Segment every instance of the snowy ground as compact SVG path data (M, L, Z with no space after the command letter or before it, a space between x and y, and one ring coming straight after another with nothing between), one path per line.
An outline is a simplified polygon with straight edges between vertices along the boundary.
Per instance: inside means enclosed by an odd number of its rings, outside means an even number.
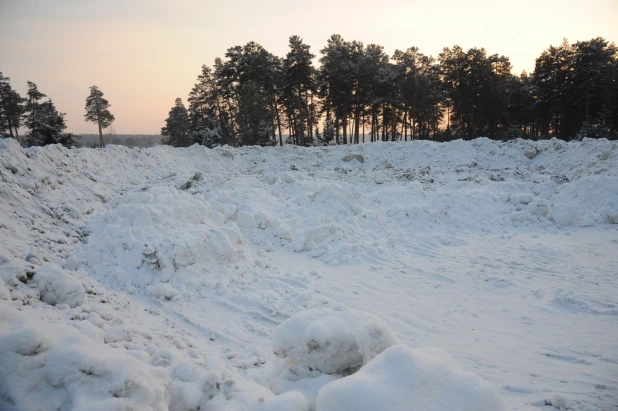
M408 409L497 409L491 383L510 409L617 410L618 396L618 148L608 140L494 142L486 139L445 143L383 143L331 148L174 148L129 149L122 147L68 150L57 146L24 150L8 138L0 144L0 409L168 409L315 409L318 390L317 409L359 409L354 400L366 407L394 407L393 398L400 398ZM420 375L433 389L418 388Z

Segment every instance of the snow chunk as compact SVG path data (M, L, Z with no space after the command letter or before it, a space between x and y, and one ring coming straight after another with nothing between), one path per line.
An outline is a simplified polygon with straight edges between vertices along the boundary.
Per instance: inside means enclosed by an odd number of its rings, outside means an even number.
M508 409L497 393L494 387L473 373L462 371L446 352L433 347L414 349L402 345L396 345L387 349L353 375L331 383L323 387L318 393L316 410L320 411L339 410L388 410L403 409L413 411L431 410L436 411L455 411L459 410L496 411Z
M81 305L85 297L85 291L81 283L79 282L57 265L53 264L46 264L36 272L34 279L40 292L42 301L48 304L54 305L61 304L67 304L72 308Z
M161 283L147 287L147 295L148 295L161 300L165 300L180 299L180 296L178 291L168 283Z
M254 215L251 213L244 211L239 211L237 214L236 219L236 223L239 227L244 228L257 228L258 224Z
M548 200L542 199L535 199L527 204L527 209L529 213L536 216L540 216L544 217L548 215L550 210L551 204Z
M278 326L275 331L272 346L276 355L283 358L287 357L294 362L327 373L340 373L349 368L354 368L362 365L390 346L396 343L396 338L391 330L382 320L371 314L354 310L345 310L335 311L327 309L314 309L301 312L291 317Z
M576 225L579 217L578 213L576 208L570 204L558 203L553 206L551 214L553 221L562 226L569 226Z

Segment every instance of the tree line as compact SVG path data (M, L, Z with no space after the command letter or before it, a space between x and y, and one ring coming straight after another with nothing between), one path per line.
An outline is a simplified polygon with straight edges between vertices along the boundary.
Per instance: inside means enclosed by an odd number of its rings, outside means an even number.
M186 146L196 143L211 147L217 145L270 145L287 143L301 145L330 144L354 144L362 142L428 139L443 141L460 138L469 139L483 136L495 139L527 138L536 139L556 137L566 140L583 137L618 138L618 50L615 45L600 37L571 44L565 40L559 47L551 46L538 57L533 72L514 75L508 57L496 54L490 55L482 48L463 49L458 46L443 49L437 58L423 54L415 47L396 51L390 57L380 45L345 40L339 35L332 35L320 52L319 67L313 65L315 56L299 36L290 36L289 50L284 58L277 57L255 42L229 48L224 59L217 58L212 68L204 65L187 99L188 107L178 97L161 131L171 145ZM14 137L27 146L59 143L69 146L75 144L76 136L65 132L64 116L33 82L29 82L26 96L22 97L10 86L10 79L0 74L0 136ZM86 101L85 119L99 125L99 146L105 145L102 131L114 122L109 103L97 86L92 86ZM24 136L18 135L22 128L28 129Z
M78 137L71 133L65 133L66 126L64 118L67 113L62 113L57 110L51 98L44 100L47 96L39 90L37 85L33 82L27 81L28 89L25 97L21 97L19 93L11 87L10 78L6 77L0 71L0 137L13 137L25 146L41 146L51 144L61 144L69 147L75 145ZM86 99L86 110L85 119L98 125L99 133L99 147L105 146L102 130L110 126L115 119L109 110L110 105L97 86L91 86L90 94ZM28 130L24 136L20 136L19 132L22 127Z
M514 74L508 57L496 54L490 55L482 48L463 49L458 46L443 49L437 58L423 54L415 46L388 56L380 45L345 40L339 35L332 35L320 53L318 69L313 64L314 55L299 36L290 37L288 54L283 58L277 57L255 42L229 48L224 59L216 58L213 67L203 66L185 106L180 98L176 99L162 132L173 146L185 146L196 143L211 147L215 145L284 145L284 135L288 143L300 145L329 144L354 144L362 142L428 139L443 141L460 138L469 139L483 136L495 139L525 138L538 139L556 137L567 140L584 136L614 138L618 136L618 51L615 45L600 37L570 44L565 40L559 47L551 46L538 57L533 73Z

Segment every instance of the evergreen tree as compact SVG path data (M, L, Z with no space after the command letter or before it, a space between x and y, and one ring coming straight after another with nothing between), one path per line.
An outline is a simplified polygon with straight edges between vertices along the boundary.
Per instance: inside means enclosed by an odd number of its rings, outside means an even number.
M65 113L59 113L50 99L42 103L37 103L36 114L33 121L29 123L30 132L27 137L27 143L31 146L42 146L50 144L56 144L68 141L62 132L67 128L64 119Z
M226 118L229 118L238 139L237 143L242 145L261 144L273 144L275 137L275 129L280 126L280 122L277 104L277 87L280 62L277 57L269 53L261 46L254 42L249 42L244 47L236 46L227 50L225 62L218 60L215 65L215 75L217 79L217 86L220 91Z
M329 145L333 143L335 139L335 132L334 125L332 120L326 120L324 126L323 132L321 135L318 130L316 126L316 139L319 144L325 145Z
M347 144L348 128L348 118L353 95L354 82L351 64L351 59L352 45L344 40L340 35L334 34L328 39L326 47L319 52L323 55L320 59L321 66L320 68L321 94L325 101L325 105L327 110L327 118L329 118L331 109L335 119L335 126L337 143L339 143L339 127L341 126L343 133L343 144Z
M189 137L190 122L187 110L182 102L181 98L176 98L174 107L170 110L168 118L166 120L166 125L161 130L161 134L165 136L170 136L169 140L169 144L175 147L185 147L189 145L191 141Z
M311 144L313 137L312 133L313 127L316 122L315 104L312 104L316 90L315 78L316 72L311 60L316 56L310 53L310 46L304 44L301 38L297 36L291 36L289 40L290 50L283 61L283 72L281 82L281 99L286 110L286 114L289 120L289 127L293 134L291 134L298 144L307 145Z
M32 82L28 81L28 88L26 100L26 104L24 108L23 117L23 122L30 131L31 136L37 129L39 123L40 125L39 116L41 103L38 102L43 98L47 96L40 92L36 84Z
M98 125L99 136L100 140L100 147L105 147L105 142L103 136L102 129L106 128L111 125L115 118L113 114L109 110L110 105L107 99L104 98L102 93L97 86L92 86L90 89L90 94L86 99L86 107L85 105L86 112L85 117L87 121L95 123Z
M510 60L506 57L497 55L487 56L485 49L472 48L465 52L458 45L451 49L445 48L439 57L440 69L443 84L451 105L450 109L449 124L454 130L455 135L469 139L482 136L497 138L501 129L508 123L508 83L512 78Z
M380 116L385 98L384 92L382 86L381 76L389 64L389 58L384 51L383 47L375 44L369 44L365 50L362 70L364 73L364 84L367 89L370 121L370 133L372 142L378 140L380 133Z
M24 109L23 106L24 99L10 86L10 78L2 76L4 75L0 71L0 137L7 135L19 139L19 129L21 122L21 118Z
M615 45L601 38L595 38L591 40L570 44L565 39L559 47L550 46L537 60L533 76L534 88L534 97L537 101L535 113L541 135L556 135L561 138L566 139L575 137L586 122L589 130L595 124L604 124L614 130L618 130L616 107L613 103L616 97L618 77L616 68L618 51Z
M267 95L260 88L257 82L253 81L247 81L239 91L239 99L238 124L240 141L242 145L272 145L274 141L273 130L273 117L269 107Z
M229 121L230 117L225 108L225 102L212 70L203 64L201 73L198 77L198 81L190 92L188 100L189 104L188 111L191 138L194 143L205 145L210 148L215 146L220 145L232 140L232 128Z

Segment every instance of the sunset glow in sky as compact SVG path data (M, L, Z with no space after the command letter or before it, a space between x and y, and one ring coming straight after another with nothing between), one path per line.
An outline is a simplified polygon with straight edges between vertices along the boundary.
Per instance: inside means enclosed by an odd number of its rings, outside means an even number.
M464 48L483 47L490 53L504 54L510 58L516 73L534 68L535 59L550 45L559 45L564 37L572 42L600 36L618 43L618 0L522 0L518 1L474 0L467 1L361 0L266 1L240 0L220 1L200 0L0 0L0 71L11 79L11 85L24 96L28 80L37 83L39 90L51 97L59 111L67 113L67 131L78 133L96 133L96 125L84 122L84 104L91 85L97 85L109 100L116 119L114 129L116 133L158 134L176 97L185 100L203 64L211 65L216 57L223 57L227 48L255 40L272 53L282 57L286 55L289 35L300 35L317 56L331 34L338 33L346 39L381 44L391 56L394 50L417 46L425 54L437 56L443 48L458 44Z

